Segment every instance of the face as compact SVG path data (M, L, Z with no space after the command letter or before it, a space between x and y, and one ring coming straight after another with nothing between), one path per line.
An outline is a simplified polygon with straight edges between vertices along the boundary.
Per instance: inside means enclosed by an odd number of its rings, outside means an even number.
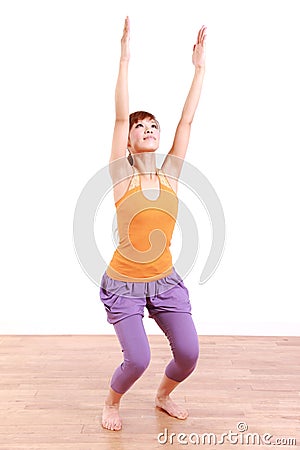
M149 118L144 119L139 121L133 125L130 131L129 135L128 144L128 148L132 153L147 152L151 152L155 151L159 147L160 133L158 125L155 121Z

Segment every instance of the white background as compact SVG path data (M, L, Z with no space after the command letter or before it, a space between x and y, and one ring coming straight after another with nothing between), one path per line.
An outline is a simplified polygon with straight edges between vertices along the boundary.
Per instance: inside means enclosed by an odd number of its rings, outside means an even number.
M201 24L207 24L207 67L201 100L194 120L187 160L201 170L215 188L224 209L226 221L226 244L223 257L217 270L207 283L199 286L198 282L209 251L211 235L209 219L202 205L181 186L180 194L192 210L199 225L200 241L199 258L185 281L190 293L198 334L297 335L300 329L299 314L299 150L299 130L300 80L299 57L300 30L297 1L220 1L148 2L113 0L109 1L2 1L0 7L1 219L1 275L0 334L111 334L115 331L106 321L104 309L99 299L98 288L83 271L77 259L73 244L73 217L77 199L88 180L108 162L114 119L114 94L124 17L129 14L131 21L130 110L144 109L154 113L160 121L162 132L160 152L166 153L171 145L174 133L193 75L191 51ZM100 251L109 259L114 248L111 233L114 210L111 192L105 200L106 207L95 219L95 234ZM147 333L161 333L154 322L145 316ZM177 228L174 237L174 252L178 251L180 234Z

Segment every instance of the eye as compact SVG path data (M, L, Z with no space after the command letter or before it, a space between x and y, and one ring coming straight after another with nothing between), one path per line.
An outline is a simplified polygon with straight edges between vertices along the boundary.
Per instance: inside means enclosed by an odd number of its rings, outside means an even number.
M157 129L158 128L157 124L153 123L152 126L152 128L156 128Z
M141 126L142 128L143 126L143 124L139 123L138 123L135 128L137 128Z

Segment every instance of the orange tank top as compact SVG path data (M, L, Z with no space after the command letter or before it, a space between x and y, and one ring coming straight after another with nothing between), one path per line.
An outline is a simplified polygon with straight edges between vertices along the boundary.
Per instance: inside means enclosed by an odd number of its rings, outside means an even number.
M145 196L141 187L140 175L136 172L133 176L125 194L115 203L119 237L119 243L106 270L108 276L117 280L134 282L139 281L144 282L156 280L165 277L171 273L173 269L172 256L170 250L171 240L176 220L178 209L178 198L161 169L157 169L160 187L159 196L154 200L150 200Z

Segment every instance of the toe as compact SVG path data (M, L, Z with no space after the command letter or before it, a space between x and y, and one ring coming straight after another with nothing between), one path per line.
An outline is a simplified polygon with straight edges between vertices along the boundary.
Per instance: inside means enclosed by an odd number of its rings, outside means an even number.
M181 417L182 419L186 419L188 415L189 414L185 411L181 413Z
M118 421L115 425L115 430L120 430L121 428L121 423Z

